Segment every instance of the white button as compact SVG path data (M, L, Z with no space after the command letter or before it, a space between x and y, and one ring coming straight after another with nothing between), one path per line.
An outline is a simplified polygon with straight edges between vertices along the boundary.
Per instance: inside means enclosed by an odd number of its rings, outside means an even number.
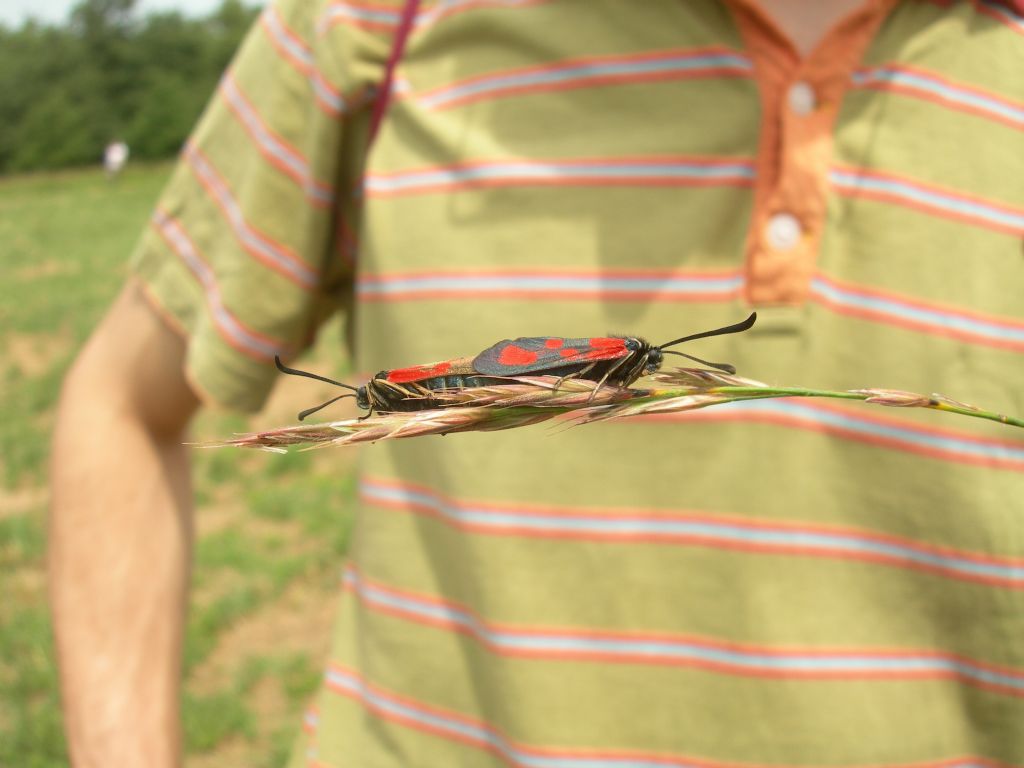
M802 81L798 81L789 88L787 96L790 109L797 115L802 116L807 115L814 111L817 105L817 100L815 92L811 85Z
M802 227L798 219L790 213L780 212L771 216L767 224L765 234L769 246L776 250L783 251L789 251L799 243L803 232Z

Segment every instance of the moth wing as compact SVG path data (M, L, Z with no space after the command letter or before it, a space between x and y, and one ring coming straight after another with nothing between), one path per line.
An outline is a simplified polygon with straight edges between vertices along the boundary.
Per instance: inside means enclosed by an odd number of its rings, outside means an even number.
M441 376L466 375L474 373L472 362L468 357L399 369L394 369L387 372L386 380L395 384L412 383Z
M512 340L504 340L481 352L473 361L473 366L477 372L490 375L513 375L535 373L576 363L586 363L617 358L628 354L624 339L611 338L522 337Z

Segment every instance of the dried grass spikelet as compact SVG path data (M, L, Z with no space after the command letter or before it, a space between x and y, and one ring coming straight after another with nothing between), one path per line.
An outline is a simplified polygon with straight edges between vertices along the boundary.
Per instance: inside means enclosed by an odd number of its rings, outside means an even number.
M288 446L305 444L311 446L346 445L437 434L443 435L468 431L496 431L535 424L571 411L605 407L643 394L642 390L605 386L596 391L596 382L539 375L539 377L517 377L504 384L428 393L431 399L446 401L443 407L419 411L376 413L368 418L352 419L321 424L293 426L246 435L207 445L249 447L281 452Z
M1013 426L1024 427L1024 420L995 413L936 394L926 395L890 389L866 389L839 391L772 386L750 379L709 369L679 368L658 373L648 378L656 387L632 388L603 385L584 379L563 379L551 376L514 377L502 384L444 391L425 391L424 396L445 401L442 407L418 411L378 413L366 418L288 427L245 435L204 445L247 447L279 452L297 444L312 447L355 444L470 431L495 431L531 425L568 414L575 425L620 418L694 410L728 402L781 397L821 397L854 400L891 407L921 407L996 421Z

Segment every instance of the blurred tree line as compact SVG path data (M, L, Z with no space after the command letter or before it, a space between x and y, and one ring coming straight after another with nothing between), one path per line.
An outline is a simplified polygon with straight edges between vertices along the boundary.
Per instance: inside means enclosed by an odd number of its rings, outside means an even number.
M80 0L63 27L29 21L15 31L0 24L0 174L99 163L105 144L117 138L128 142L133 158L154 159L176 154L200 113L239 42L259 11L240 0L222 0L220 7L207 18L193 19L172 11L138 15L135 0Z

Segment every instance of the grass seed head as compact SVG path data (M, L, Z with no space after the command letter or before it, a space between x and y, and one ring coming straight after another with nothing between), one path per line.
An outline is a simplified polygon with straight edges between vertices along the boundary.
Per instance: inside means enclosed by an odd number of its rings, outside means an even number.
M552 376L529 376L510 378L506 383L470 388L423 392L433 400L444 404L429 410L377 413L367 418L288 427L256 433L208 445L248 447L280 452L291 445L347 445L470 431L496 431L536 424L566 414L575 425L620 418L688 411L728 402L775 397L837 397L896 407L922 407L984 418L1023 427L1022 420L990 412L938 395L926 396L896 389L865 389L842 392L770 386L754 380L714 370L686 368L661 371L649 378L659 386L647 389L612 386L581 378L565 379Z

